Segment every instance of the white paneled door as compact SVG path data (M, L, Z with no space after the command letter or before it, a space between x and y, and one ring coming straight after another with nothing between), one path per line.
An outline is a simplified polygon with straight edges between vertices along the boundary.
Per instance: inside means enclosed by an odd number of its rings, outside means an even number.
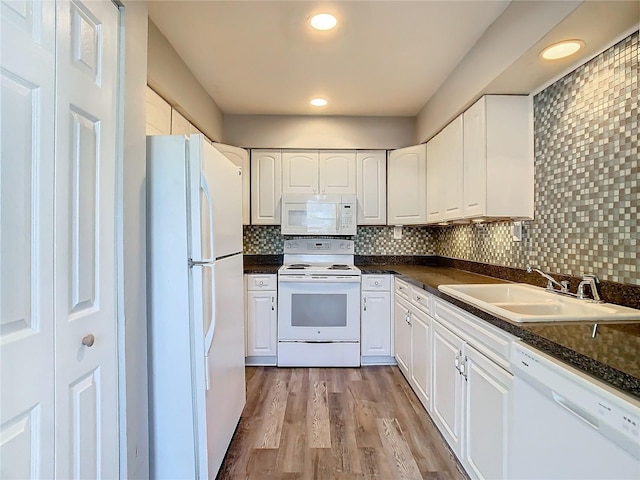
M116 478L118 474L118 450L115 243L115 198L118 10L111 1L58 1L1 1L2 45L0 71L2 95L0 203L0 374L0 477L5 478Z
M118 10L111 1L72 1L56 2L57 70L55 193L55 286L56 451L56 478L116 478L118 474L118 446L115 233L115 177L116 159Z
M55 45L54 2L6 2L0 2L1 33L0 76L1 82L0 251L0 479L27 479L54 478L54 381L52 365L54 361L53 288L53 239L54 159Z

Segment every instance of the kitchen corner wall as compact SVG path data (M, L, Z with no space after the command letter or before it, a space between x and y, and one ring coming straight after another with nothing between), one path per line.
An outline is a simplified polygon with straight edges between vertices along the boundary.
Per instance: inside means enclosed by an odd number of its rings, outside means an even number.
M449 257L524 268L528 264L537 265L548 271L579 276L585 273L594 273L605 280L639 285L640 233L638 211L640 202L639 137L639 36L636 32L536 95L534 99L535 143L535 219L525 223L524 242L511 241L510 225L506 223L444 227L433 233L437 254Z

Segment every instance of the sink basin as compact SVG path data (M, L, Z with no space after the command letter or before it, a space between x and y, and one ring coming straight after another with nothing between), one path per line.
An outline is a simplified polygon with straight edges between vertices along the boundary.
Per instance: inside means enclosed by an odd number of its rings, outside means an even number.
M640 310L634 309L613 304L601 303L601 304L548 292L541 288L525 284L474 284L470 285L442 285L437 288L446 294L470 304L480 309L518 323L539 322L594 321L600 322L607 321L627 321L640 320Z

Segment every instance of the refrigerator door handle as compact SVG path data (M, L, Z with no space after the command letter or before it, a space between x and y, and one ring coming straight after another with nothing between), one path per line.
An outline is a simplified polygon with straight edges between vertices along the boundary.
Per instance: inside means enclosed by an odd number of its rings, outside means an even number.
M206 179L205 175L201 173L200 186L201 191L204 193L207 202L208 208L208 214L209 220L208 224L209 230L209 250L211 257L208 261L214 261L214 244L213 208L213 204Z
M213 307L212 310L212 316L210 325L205 337L204 341L205 361L206 385L207 392L210 388L209 362L208 361L209 354L211 349L215 332L216 323L215 318L215 312Z

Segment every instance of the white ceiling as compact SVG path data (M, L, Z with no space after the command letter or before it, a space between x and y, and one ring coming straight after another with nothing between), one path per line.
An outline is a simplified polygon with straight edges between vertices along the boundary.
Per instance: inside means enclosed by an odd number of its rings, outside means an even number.
M154 1L149 2L149 16L169 41L204 88L225 114L242 114L415 116L508 5L508 0L321 1L219 1ZM537 55L543 46L565 38L582 38L588 46L580 56L585 59L599 52L621 33L637 25L640 1L634 0L590 2L585 2L565 19L559 18L556 27L541 37L540 41L485 89L486 93L527 93L561 73L580 59L574 57L554 63L542 63ZM329 32L317 32L307 26L308 18L318 12L330 12L338 17L338 28ZM320 109L309 106L309 100L316 95L329 99L329 105Z
M154 1L149 3L149 16L173 46L199 81L224 112L230 114L302 114L319 113L308 101L315 96L324 96L330 104L322 109L322 115L347 115L415 116L426 102L485 31L511 2L505 0L450 1L347 1L333 2L287 1ZM317 32L307 26L308 18L318 12L330 12L338 17L338 28L328 32Z

